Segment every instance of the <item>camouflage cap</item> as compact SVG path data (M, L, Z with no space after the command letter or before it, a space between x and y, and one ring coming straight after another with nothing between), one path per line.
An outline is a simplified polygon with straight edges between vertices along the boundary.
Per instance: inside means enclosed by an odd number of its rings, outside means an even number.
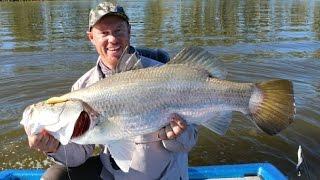
M91 9L89 16L89 32L93 26L104 16L109 15L118 16L122 18L126 21L129 22L129 19L124 10L121 6L114 4L110 2L103 2L99 4L93 9Z

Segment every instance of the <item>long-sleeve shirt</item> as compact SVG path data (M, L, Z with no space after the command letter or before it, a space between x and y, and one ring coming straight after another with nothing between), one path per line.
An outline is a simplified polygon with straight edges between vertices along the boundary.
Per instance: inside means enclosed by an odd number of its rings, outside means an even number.
M104 166L100 176L104 179L142 179L140 180L149 179L188 179L188 153L196 143L198 135L198 131L196 125L188 125L186 130L178 137L172 140L162 140L158 138L158 132L139 136L135 138L135 148L131 165L128 173L123 172L119 169L118 171L112 167L110 161L110 154L107 148L103 144L104 151L100 153L100 158ZM85 162L88 158L92 156L95 145L81 145L70 142L69 144L60 146L57 152L47 154L57 162L65 165L69 167L75 167L80 165ZM72 87L72 91L75 90L87 87L104 78L106 78L112 74L111 70L104 66L99 56L96 66L95 66L81 77L76 82ZM152 59L140 56L142 65L144 67L157 66L161 65L161 63Z

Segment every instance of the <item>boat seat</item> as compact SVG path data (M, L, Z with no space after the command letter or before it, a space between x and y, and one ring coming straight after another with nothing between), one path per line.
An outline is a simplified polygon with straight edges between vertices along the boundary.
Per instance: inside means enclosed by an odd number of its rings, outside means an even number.
M145 57L147 57L163 63L167 63L170 59L170 58L169 54L165 51L161 49L152 49L143 47L139 47L135 49L139 52L139 54Z

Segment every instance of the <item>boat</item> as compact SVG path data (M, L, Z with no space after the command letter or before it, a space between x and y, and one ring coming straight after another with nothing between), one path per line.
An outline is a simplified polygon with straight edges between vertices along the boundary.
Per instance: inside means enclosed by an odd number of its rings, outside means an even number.
M246 180L257 180L261 179L266 180L287 180L288 178L279 170L275 166L270 163L251 163L247 164L223 165L199 166L189 167L189 176L190 180L200 180L209 179L213 180L215 179L230 180L234 179L241 180L241 179ZM39 180L41 176L45 170L41 169L8 169L6 170L0 171L0 180Z

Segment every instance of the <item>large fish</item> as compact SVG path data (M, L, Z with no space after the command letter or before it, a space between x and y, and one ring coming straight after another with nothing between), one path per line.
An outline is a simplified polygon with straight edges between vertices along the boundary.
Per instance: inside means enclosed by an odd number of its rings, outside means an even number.
M293 121L295 110L292 82L285 80L272 80L260 83L240 83L224 80L226 74L223 68L223 64L202 48L191 47L184 49L179 53L168 63L162 66L128 71L115 74L100 81L86 88L71 92L56 98L51 98L46 102L42 102L29 106L25 109L21 123L27 127L30 134L40 133L44 129L51 134L63 144L67 144L70 141L81 144L106 144L121 170L128 171L130 162L130 147L134 148L131 138L156 131L168 124L169 114L176 113L189 123L202 125L219 134L225 134L232 119L231 115L233 111L241 112L246 115L261 129L268 134L273 135L284 129ZM128 153L118 153L126 149Z

